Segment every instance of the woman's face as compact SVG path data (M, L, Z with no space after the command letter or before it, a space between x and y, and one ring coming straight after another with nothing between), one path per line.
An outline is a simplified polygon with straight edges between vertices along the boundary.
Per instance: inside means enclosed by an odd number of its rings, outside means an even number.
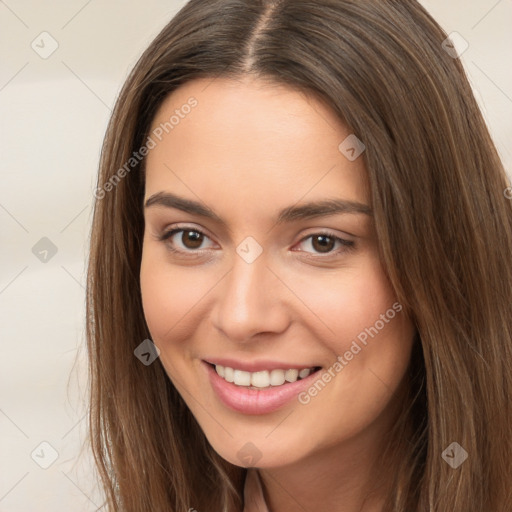
M200 80L185 84L167 98L154 119L147 158L145 200L145 231L140 279L145 317L165 370L197 420L214 449L224 458L239 466L276 467L291 464L360 442L369 447L392 423L390 400L401 384L409 361L414 328L404 315L380 263L367 186L367 175L357 140L322 102L288 88L256 81Z

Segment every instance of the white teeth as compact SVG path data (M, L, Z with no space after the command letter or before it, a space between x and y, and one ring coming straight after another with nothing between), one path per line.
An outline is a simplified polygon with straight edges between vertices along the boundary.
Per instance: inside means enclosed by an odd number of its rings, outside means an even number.
M310 369L303 369L299 371L299 376L301 379L306 377L309 376L310 372L311 372Z
M234 370L234 381L233 381L236 385L243 386L250 386L251 384L251 373L246 371L238 370Z
M216 373L228 382L231 382L239 386L259 388L266 388L270 386L278 386L282 385L286 382L292 383L308 376L314 371L314 368L296 369L289 369L287 370L277 369L269 371L248 372L227 367L220 365L215 365Z
M270 372L270 384L273 386L278 386L284 384L285 380L285 370L275 369Z
M298 376L299 373L297 369L290 369L285 372L285 380L289 382L294 382L297 380Z
M268 371L258 371L260 372L256 372L252 373L251 378L251 382L252 386L259 388L264 388L269 386L270 384L269 373Z
M229 367L225 367L224 370L224 379L228 382L233 382L234 380L234 371L233 369ZM217 373L219 373L218 370Z

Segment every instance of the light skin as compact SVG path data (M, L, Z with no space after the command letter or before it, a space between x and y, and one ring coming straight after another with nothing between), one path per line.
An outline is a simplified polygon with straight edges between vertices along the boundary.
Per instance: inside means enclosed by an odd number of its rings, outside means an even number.
M353 341L397 302L379 258L363 157L350 162L337 147L351 133L329 108L317 98L280 85L246 77L238 81L224 79L191 81L166 98L152 124L154 130L192 97L199 103L160 140L147 156L145 201L162 191L204 204L225 222L157 204L145 208L145 229L140 277L144 312L153 340L161 351L160 360L215 450L229 462L242 467L238 452L249 441L262 453L257 463L271 512L295 510L376 512L382 509L382 488L364 503L364 497L376 481L375 457L398 412L392 399L404 387L404 377L410 358L414 328L402 311L395 316L352 359L306 406L294 399L276 411L263 415L245 414L230 409L219 400L205 374L202 361L219 356L245 361L267 359L320 367L325 371L350 348ZM339 199L361 207L344 212L276 223L279 210L325 199ZM249 264L235 250L250 235L264 251ZM164 241L158 236L177 228L185 229Z

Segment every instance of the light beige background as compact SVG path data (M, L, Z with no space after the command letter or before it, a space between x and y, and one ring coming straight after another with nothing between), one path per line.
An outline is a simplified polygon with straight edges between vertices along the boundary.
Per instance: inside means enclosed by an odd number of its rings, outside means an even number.
M96 172L101 142L114 99L136 58L184 2L157 0L126 2L118 0L74 0L68 1L0 0L0 176L0 512L67 511L94 511L100 503L87 452L81 459L78 455L85 431L85 406L81 397L85 388L83 346L85 268ZM424 4L448 33L456 31L470 44L462 58L491 131L509 173L512 168L512 73L510 68L512 0L478 0L466 1L424 0ZM58 42L58 48L47 60L40 57L30 45L45 30ZM44 264L31 251L40 238L49 237L58 252ZM59 456L47 470L39 466L51 462L52 448ZM75 358L79 361L72 379L68 380Z

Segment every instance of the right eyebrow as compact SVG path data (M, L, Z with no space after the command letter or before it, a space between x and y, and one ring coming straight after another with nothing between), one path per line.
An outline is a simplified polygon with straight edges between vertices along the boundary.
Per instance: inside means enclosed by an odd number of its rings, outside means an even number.
M194 214L214 220L225 225L224 220L218 216L215 212L200 202L184 198L168 192L159 192L152 195L145 203L145 208L148 208L152 206L157 206L171 208L175 208L188 213Z

